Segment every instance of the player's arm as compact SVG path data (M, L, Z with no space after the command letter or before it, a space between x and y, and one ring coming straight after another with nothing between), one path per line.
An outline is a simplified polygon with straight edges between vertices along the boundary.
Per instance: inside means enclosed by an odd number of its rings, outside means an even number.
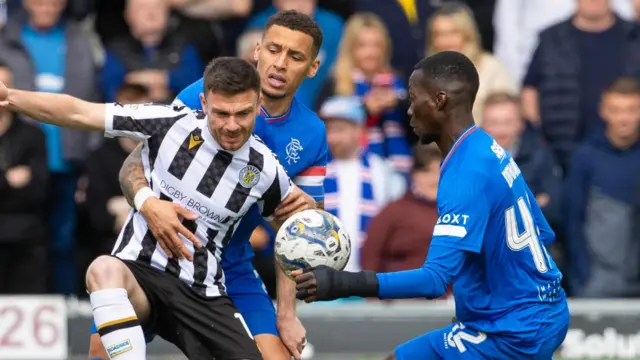
M536 225L539 238L545 247L552 245L556 238L555 232L553 230L546 219L537 203L535 196L532 192L528 186L526 186L527 194L527 199L529 203L532 210L532 214Z
M0 104L14 112L20 113L38 121L55 125L65 127L97 131L104 131L107 108L107 104L92 103L67 95L50 93L26 91L14 89L7 89L6 98L2 93L2 88L5 86L0 82Z
M296 274L298 297L306 301L329 300L353 296L366 297L377 297L383 299L424 298L437 298L443 296L451 281L461 269L468 253L477 253L481 251L483 238L491 211L490 205L483 187L485 182L476 178L474 182L467 181L463 184L455 184L455 187L443 188L438 199L440 219L434 230L432 240L427 259L421 268L412 270L386 273L377 273L366 271L354 273L340 272L324 267L305 274Z
M198 110L202 110L200 99L200 93L202 93L204 88L204 81L202 77L201 79L193 83L181 91L177 96L175 100L179 101L186 106L192 109Z

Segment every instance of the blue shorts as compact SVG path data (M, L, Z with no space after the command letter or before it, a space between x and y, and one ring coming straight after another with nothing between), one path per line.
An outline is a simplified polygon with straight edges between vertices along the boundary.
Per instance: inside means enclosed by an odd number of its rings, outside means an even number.
M276 324L276 312L272 300L268 295L262 281L257 272L253 271L247 271L227 282L227 293L240 312L253 336L264 334L271 334L279 337ZM151 342L156 334L145 334L147 342ZM95 324L92 324L91 334L98 333Z
M466 328L462 323L455 323L441 329L430 332L401 345L395 349L396 360L469 360L473 359L486 360L501 360L505 359L522 360L551 360L554 353L564 340L569 326L569 320L567 315L567 319L559 319L558 323L548 326L542 326L536 333L537 339L534 344L529 344L527 340L512 336L508 337L492 334L487 334Z

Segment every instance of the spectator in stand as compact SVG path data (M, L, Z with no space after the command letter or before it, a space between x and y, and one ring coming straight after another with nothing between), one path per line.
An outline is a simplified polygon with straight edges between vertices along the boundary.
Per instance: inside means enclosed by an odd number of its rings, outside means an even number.
M200 78L204 70L204 66L194 46L189 43L182 34L174 29L169 22L170 7L167 0L127 0L125 14L126 19L130 29L130 33L116 39L107 45L105 62L101 82L102 91L107 101L114 101L117 90L124 83L135 83L145 85L149 90L151 99L156 102L167 101L184 88Z
M600 105L600 111L606 125L604 133L595 133L576 148L573 154L569 175L566 181L567 208L567 251L570 257L570 270L568 274L573 293L583 297L640 297L640 243L634 230L638 225L633 223L638 207L632 201L636 199L640 177L640 86L634 78L620 78L605 90Z
M525 117L537 125L541 126L543 134L563 169L567 169L574 144L593 134L602 133L605 126L599 115L598 106L601 94L607 86L620 76L640 77L640 34L637 25L623 20L612 11L608 0L577 0L577 10L572 17L545 30L540 35L539 44L535 51L523 83L522 102Z
M324 184L325 190L325 210L340 218L346 230L351 236L352 254L346 267L346 271L357 271L361 270L360 255L360 248L365 239L369 222L387 203L401 197L406 188L404 178L385 163L383 159L375 154L363 150L358 141L364 129L366 115L358 97L335 97L327 100L320 110L319 115L326 122L328 143L331 159L327 166L327 173Z
M511 154L521 170L523 176L534 195L547 220L554 225L560 225L562 176L561 171L550 150L542 140L540 132L536 130L522 117L519 97L503 92L490 94L485 100L483 112L484 119L482 126L497 142L501 146Z
M87 177L86 198L86 207L92 233L90 237L90 259L86 266L97 256L110 253L121 229L129 214L131 208L122 194L118 179L118 175L123 162L132 150L138 145L137 141L125 138L107 139L101 147L89 155L85 164ZM125 84L118 90L115 101L122 104L137 104L150 102L149 92L144 86L135 84Z
M237 55L243 59L255 65L257 62L254 55L256 47L261 41L263 34L263 30L253 30L249 29L241 34L237 41Z
M45 215L46 195L48 173L45 137L40 129L24 122L17 115L5 110L0 110L0 196L2 200L0 204L0 294L41 294L47 292L47 227ZM12 87L12 76L6 65L0 64L0 81Z
M316 101L320 89L330 73L337 55L337 51L343 31L343 21L340 16L332 12L318 7L317 0L273 0L273 6L264 11L257 14L248 21L247 29L263 29L269 17L278 11L287 10L295 10L313 17L320 27L323 33L323 40L318 57L320 61L320 67L314 77L305 79L296 94L297 99L308 107L313 107Z
M0 61L5 62L13 72L15 86L20 89L61 93L66 93L86 100L93 101L97 100L96 79L97 68L88 34L80 25L70 21L62 16L66 0L23 0L25 11L11 16L7 25L0 36ZM50 211L52 263L54 274L54 291L65 294L76 294L75 282L68 279L76 279L74 253L75 240L74 233L76 225L74 196L79 173L79 166L89 152L98 146L102 138L99 134L59 127L47 124L38 124L44 131L46 137L48 161L51 176L48 206Z
M414 159L411 174L411 188L405 193L403 197L386 205L371 221L367 233L367 237L361 248L361 261L362 269L378 272L388 272L408 270L420 268L423 264L428 252L434 227L438 219L436 199L442 156L439 150L434 146L417 145L414 150Z
M520 86L526 73L528 64L537 45L539 33L544 29L571 16L575 11L578 0L496 0L495 10L493 20L495 32L494 54L504 63L512 77L516 80L516 84ZM629 0L611 0L613 7L622 18L629 20L633 18L633 12L632 5Z
M474 118L478 126L482 124L482 114L483 104L487 96L494 92L503 91L516 92L516 87L504 65L493 55L483 50L478 29L471 11L465 4L453 2L441 5L429 20L427 31L427 55L449 50L461 52L471 59L478 71L480 82L480 86L475 101L473 111Z
M339 55L333 70L333 76L329 78L323 86L316 108L320 108L325 99L334 95L346 97L353 96L359 97L367 113L366 124L367 129L365 142L369 152L389 160L395 170L408 175L411 165L411 150L405 132L405 117L408 99L406 87L401 78L396 75L390 66L391 44L385 25L376 15L369 13L361 13L352 16L347 23L343 39L340 45Z

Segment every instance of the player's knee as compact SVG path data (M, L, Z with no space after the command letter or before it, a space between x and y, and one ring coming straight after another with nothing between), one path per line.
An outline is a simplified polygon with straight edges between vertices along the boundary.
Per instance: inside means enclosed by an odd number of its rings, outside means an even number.
M86 274L86 285L89 292L92 292L105 289L118 288L125 288L127 272L124 264L119 260L110 256L100 256L91 263Z

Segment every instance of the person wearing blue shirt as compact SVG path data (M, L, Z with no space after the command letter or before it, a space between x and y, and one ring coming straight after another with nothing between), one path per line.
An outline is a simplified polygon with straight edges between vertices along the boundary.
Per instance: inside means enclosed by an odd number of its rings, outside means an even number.
M270 17L280 11L292 9L311 16L321 29L323 33L323 42L318 54L318 58L322 65L318 69L314 77L306 78L300 86L296 94L297 99L303 104L308 107L313 107L317 99L318 94L330 73L337 56L340 42L342 35L344 23L343 19L337 14L331 11L317 7L317 0L275 0L274 5L250 18L247 25L246 29L260 29L264 27Z
M332 300L351 296L372 297L383 299L422 298L434 299L444 294L449 284L453 284L457 320L451 325L428 333L399 346L389 358L403 360L440 359L532 359L549 360L565 338L569 324L569 312L565 293L561 286L562 274L545 249L555 240L555 235L543 215L513 158L487 133L475 126L471 110L479 84L477 71L469 59L458 52L442 52L424 59L417 64L410 80L411 123L423 143L435 142L445 157L442 163L437 199L439 218L433 232L432 242L425 263L420 269L387 273L362 272L348 273L324 266L296 271L297 296L307 302Z
M314 76L319 66L318 54L322 41L322 31L310 17L295 11L285 11L272 16L266 24L261 44L255 51L258 70L261 77L262 98L260 114L257 118L254 131L277 155L293 181L317 207L323 207L324 195L324 182L328 152L324 123L313 111L298 101L295 95L297 89L305 78ZM304 329L295 315L295 285L281 270L277 270L278 294L278 314L264 288L262 280L257 276L251 261L254 255L249 239L255 228L263 222L258 207L252 207L239 223L229 244L224 248L221 261L227 288L227 292L240 312L266 360L300 359L302 350L306 342ZM126 173L121 182L129 202L133 202L133 197L142 187L147 186L141 159L135 149L125 163L130 170L132 163L136 169L135 173ZM183 90L174 103L201 110L201 98L206 90L202 78ZM163 219L162 224L170 224L175 219L167 218L166 211L177 216L170 202L155 201L146 203L140 212L146 217L153 213L154 218ZM106 359L102 345L95 334L90 351L91 359ZM284 219L292 212L289 205L276 211L277 218ZM161 244L163 240L158 234L164 233L150 225L151 230ZM166 229L167 233L180 233L175 229ZM141 187L135 179L145 179ZM181 251L174 251L174 256L180 256ZM154 334L147 334L150 341ZM182 242L172 245L183 246ZM208 116L221 116L215 113ZM95 356L99 352L102 357Z

